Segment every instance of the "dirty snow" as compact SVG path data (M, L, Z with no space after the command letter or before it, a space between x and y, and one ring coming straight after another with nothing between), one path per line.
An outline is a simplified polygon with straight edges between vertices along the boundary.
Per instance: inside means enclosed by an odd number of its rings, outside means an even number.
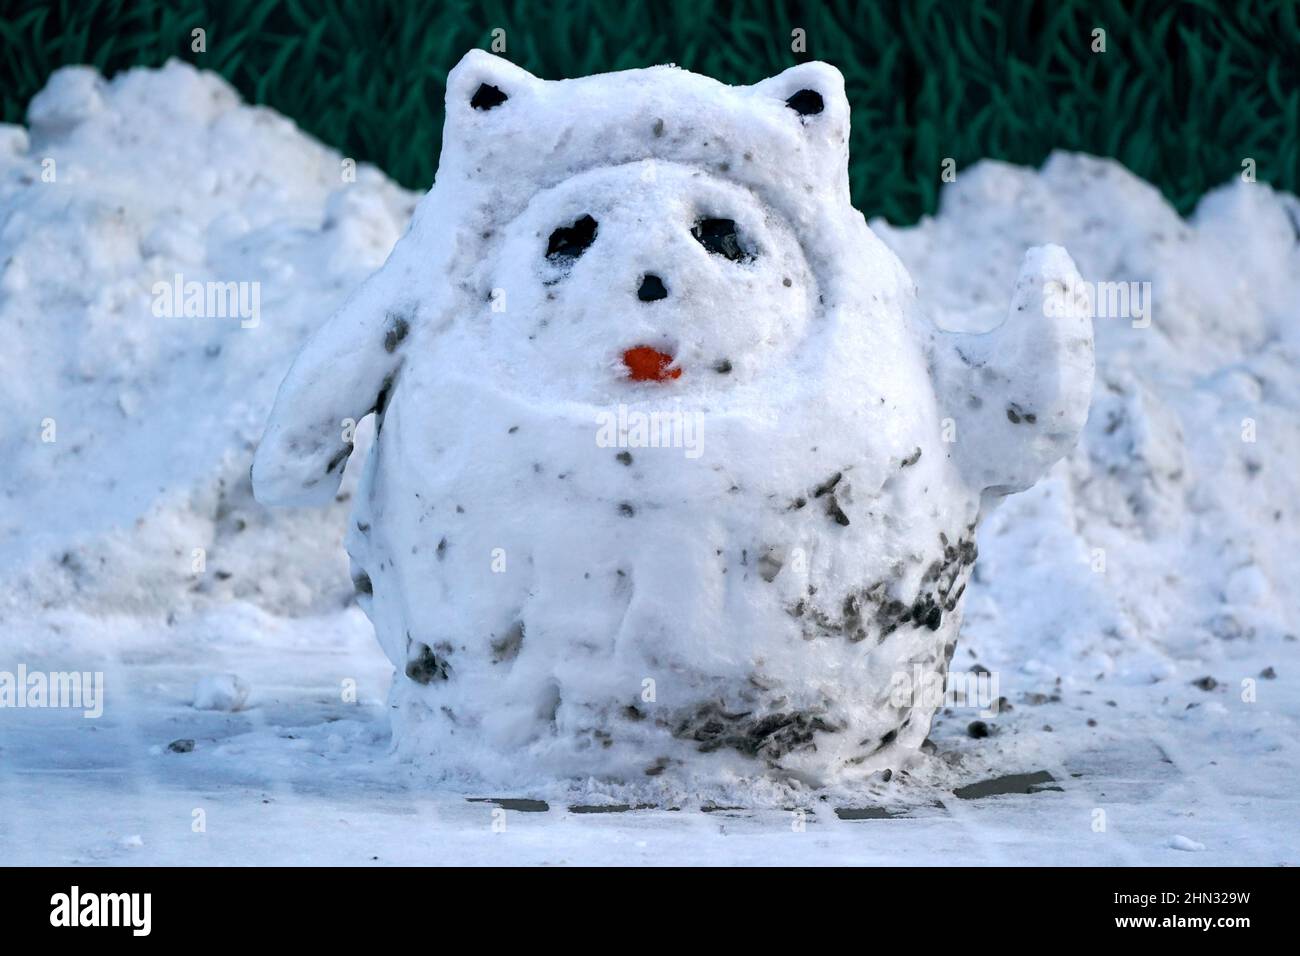
M1085 281L1151 282L1146 314L1096 318L1097 381L1082 445L1046 479L987 516L954 667L991 670L1011 708L989 718L959 705L939 713L932 754L913 772L850 794L753 793L752 809L718 808L722 793L683 793L680 810L619 809L599 787L480 792L431 787L419 767L393 759L385 698L393 670L355 600L341 541L357 478L351 465L330 508L269 511L252 500L247 471L278 382L301 343L390 252L418 199L364 166L346 183L347 164L269 111L245 107L220 79L177 64L102 81L91 70L62 70L32 103L27 130L0 126L0 399L7 411L0 435L0 670L103 672L105 715L87 720L77 708L0 708L0 863L925 863L1276 864L1297 862L1297 567L1300 429L1300 203L1263 185L1234 182L1209 195L1185 222L1152 189L1110 161L1056 154L1040 172L987 162L959 172L936 217L910 229L871 225L905 262L928 309L952 329L989 329L1003 318L1025 249L1052 241L1069 249ZM153 289L177 275L198 282L259 282L259 316L159 318ZM200 682L233 674L249 693L239 709L196 709Z

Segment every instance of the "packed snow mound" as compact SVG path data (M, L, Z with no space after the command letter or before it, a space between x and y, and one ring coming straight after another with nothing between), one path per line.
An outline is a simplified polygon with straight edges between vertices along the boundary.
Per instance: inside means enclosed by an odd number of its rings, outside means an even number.
M377 432L347 537L359 598L398 672L392 696L400 747L443 775L471 774L499 787L515 779L576 778L686 785L763 777L821 787L902 768L922 746L939 702L919 684L942 685L955 648L982 501L1030 486L1072 447L1087 415L1093 370L1088 304L1070 256L1057 245L1031 249L1005 292L1008 320L983 335L938 331L919 310L911 278L848 202L848 104L839 72L823 63L804 64L751 87L731 87L668 66L550 83L476 50L448 75L444 143L437 181L388 261L306 345L288 373L253 465L258 500L299 504L330 500L352 447L347 425L374 411ZM670 419L685 435L638 436L637 423Z
M249 687L236 674L214 674L203 676L196 684L194 693L193 706L198 709L228 711L236 711L242 708L249 696Z
M319 686L375 669L341 548L350 502L310 511L268 510L253 500L247 479L255 445L292 355L391 250L417 200L363 165L352 184L338 175L342 157L303 137L273 112L242 106L219 78L174 64L103 80L90 70L61 70L33 105L32 130L0 126L0 317L8 346L0 358L0 449L7 463L0 485L0 647L7 659L76 669L103 658L190 660L204 672L235 670L260 692L306 660ZM1006 499L982 524L955 670L978 662L994 671L1014 709L988 721L992 737L965 740L969 707L940 712L939 756L879 789L883 801L919 779L948 785L1091 754L1100 787L1125 768L1106 762L1148 740L1180 745L1193 767L1213 762L1273 797L1294 777L1296 628L1300 482L1300 332L1300 202L1263 184L1235 182L1207 196L1190 219L1181 220L1155 190L1112 161L1058 153L1039 171L987 161L959 172L936 216L908 229L870 224L916 279L921 304L947 328L981 332L1003 323L1027 249L1051 242L1067 248L1088 283L1151 283L1151 297L1095 319L1097 377L1081 446L1032 490ZM232 319L163 319L152 314L153 285L181 272L187 280L262 280L262 319L256 329ZM1235 705L1240 683L1266 668L1278 679L1260 681L1258 705ZM148 682L114 701L118 714L153 705ZM283 761L274 737L250 738L254 764ZM763 795L751 789L710 794L721 803L755 802ZM184 616L197 603L213 613L167 628L157 618ZM1178 792L1151 805L1183 816L1188 802ZM177 702L189 710L194 679L175 688ZM42 443L43 419L56 420L57 440ZM361 461L369 422L361 422L354 460ZM56 182L43 181L44 159L55 160ZM206 570L194 571L194 548L206 549ZM510 792L534 790L521 775ZM342 494L356 486L350 464Z
M251 498L248 471L253 448L283 370L302 341L387 254L406 223L414 199L377 173L324 148L270 110L249 107L216 75L174 61L160 70L134 69L107 82L89 67L60 69L30 104L28 129L6 126L0 132L0 314L6 345L0 357L0 453L7 464L0 482L0 575L6 582L3 598L33 605L76 602L104 608L171 613L193 596L246 599L280 612L338 605L348 594L345 564L337 555L341 515L266 513Z

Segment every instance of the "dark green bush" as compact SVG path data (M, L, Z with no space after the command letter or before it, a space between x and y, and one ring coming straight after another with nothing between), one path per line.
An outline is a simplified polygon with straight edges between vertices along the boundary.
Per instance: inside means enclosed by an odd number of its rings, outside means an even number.
M942 159L952 157L960 167L985 156L1036 165L1055 147L1112 156L1159 187L1185 213L1204 191L1240 173L1243 157L1256 159L1259 179L1294 192L1300 170L1300 4L1292 0L1218 4L1196 0L1005 0L791 3L768 0L645 2L556 0L419 3L366 0L68 0L33 4L8 2L0 27L0 87L5 121L21 121L28 101L55 67L91 63L107 74L177 56L226 75L249 100L272 106L348 155L375 163L409 187L427 187L437 164L444 75L469 46L489 47L493 27L506 30L507 57L543 77L560 78L671 61L729 82L748 84L805 58L829 60L844 72L854 110L852 154L855 201L864 211L904 223L935 207ZM207 30L207 53L190 53L190 30ZM791 53L791 30L806 30L807 53ZM1107 53L1092 53L1092 29L1106 30Z

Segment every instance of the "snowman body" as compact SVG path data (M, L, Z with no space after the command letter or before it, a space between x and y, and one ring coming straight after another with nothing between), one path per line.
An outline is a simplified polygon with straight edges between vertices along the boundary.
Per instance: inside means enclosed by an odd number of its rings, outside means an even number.
M736 780L765 775L825 786L900 765L926 738L936 702L917 691L942 679L953 656L980 508L989 498L1026 487L1070 447L1085 416L1091 381L1091 330L1070 258L1054 246L1029 252L1004 327L982 337L942 334L919 315L912 281L847 200L847 106L838 72L809 63L751 88L732 88L667 67L547 84L489 55L471 53L449 77L447 131L438 180L391 259L306 346L284 384L253 470L258 497L284 503L314 502L333 492L349 449L337 425L374 410L378 429L347 538L359 598L397 671L392 697L399 748L443 772L501 783L544 778Z

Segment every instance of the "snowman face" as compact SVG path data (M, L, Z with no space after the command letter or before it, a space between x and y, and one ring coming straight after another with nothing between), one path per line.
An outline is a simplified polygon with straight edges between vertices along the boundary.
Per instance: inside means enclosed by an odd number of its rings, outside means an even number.
M549 393L580 400L630 394L688 394L756 379L769 369L779 369L808 332L817 300L815 280L792 229L749 190L695 168L662 162L642 162L584 172L538 194L507 228L487 278L494 293L484 310L485 352L511 382L530 382Z

